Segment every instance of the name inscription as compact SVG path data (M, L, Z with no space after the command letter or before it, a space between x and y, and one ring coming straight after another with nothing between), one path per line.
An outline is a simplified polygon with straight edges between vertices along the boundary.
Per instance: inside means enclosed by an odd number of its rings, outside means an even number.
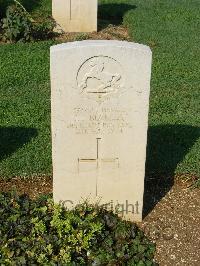
M84 107L78 107L73 109L74 116L73 120L69 123L68 122L67 127L72 129L74 130L76 134L103 134L122 133L126 130L132 127L129 121L128 120L128 113L131 111L127 108L100 108L96 109L91 107L90 108Z

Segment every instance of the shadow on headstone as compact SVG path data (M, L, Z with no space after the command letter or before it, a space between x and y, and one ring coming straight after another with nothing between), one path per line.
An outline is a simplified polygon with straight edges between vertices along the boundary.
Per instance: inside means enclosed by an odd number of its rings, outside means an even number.
M9 156L22 146L30 141L38 135L37 129L33 128L17 127L0 127L0 161L4 159Z
M125 13L129 11L138 8L134 5L128 4L118 4L112 3L114 4L100 4L98 7L98 29L100 30L107 27L109 24L118 25L122 24Z
M144 198L143 217L145 217L154 207L166 194L170 190L174 183L174 173L178 164L182 161L195 142L200 136L200 128L187 125L163 125L159 126L150 126L148 132L148 140L147 151L145 183Z

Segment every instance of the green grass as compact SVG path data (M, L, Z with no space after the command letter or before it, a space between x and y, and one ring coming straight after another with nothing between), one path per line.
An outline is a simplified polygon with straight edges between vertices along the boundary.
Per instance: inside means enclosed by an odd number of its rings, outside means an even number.
M130 34L135 42L143 43L151 46L153 53L153 61L150 106L147 158L147 175L171 175L175 173L187 173L200 176L200 60L199 35L200 23L200 2L193 0L167 0L163 0L103 1L99 11L99 19L109 19L109 13L113 22L124 16L124 23L128 26ZM17 175L27 176L40 175L51 175L50 105L49 56L49 48L52 42L41 42L37 43L10 45L0 45L0 134L1 138L0 149L0 176L5 177ZM39 5L33 5L32 12L35 16L51 13L51 0L42 0Z
M167 1L162 0L156 1L151 0L145 1L134 1L137 8L126 14L125 21L129 28L131 35L136 42L143 43L152 46L153 56L153 61L150 109L150 136L149 143L151 144L148 150L150 155L149 159L148 168L150 172L155 173L165 172L190 173L200 176L200 60L200 47L199 49L200 36L199 32L200 26L200 2L193 0L189 1L185 0Z
M1 75L0 82L0 96L1 100L0 113L0 134L1 138L0 151L0 176L26 175L43 174L51 174L51 150L50 127L50 93L49 60L49 48L52 42L39 42L41 43L27 44L5 45L0 45L0 71Z

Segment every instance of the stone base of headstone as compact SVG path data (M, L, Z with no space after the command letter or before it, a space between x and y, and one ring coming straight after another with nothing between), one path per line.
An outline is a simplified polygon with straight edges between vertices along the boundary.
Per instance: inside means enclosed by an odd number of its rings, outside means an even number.
M52 15L55 20L57 24L55 31L60 32L90 32L97 31L97 13L98 5L97 0L53 0L52 3Z

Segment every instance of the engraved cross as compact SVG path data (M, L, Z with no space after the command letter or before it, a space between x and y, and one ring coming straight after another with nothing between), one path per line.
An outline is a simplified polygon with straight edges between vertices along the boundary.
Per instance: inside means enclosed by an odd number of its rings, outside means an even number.
M70 20L72 20L72 0L70 0Z
M80 0L79 1L77 0L69 0L69 20L74 20L79 19L80 11Z
M79 168L81 163L95 163L96 165L96 169L100 169L100 165L103 163L117 163L117 167L119 168L119 158L101 158L99 154L99 152L100 142L101 138L96 138L96 158L78 158L78 168ZM96 197L97 195L97 183L96 185Z

